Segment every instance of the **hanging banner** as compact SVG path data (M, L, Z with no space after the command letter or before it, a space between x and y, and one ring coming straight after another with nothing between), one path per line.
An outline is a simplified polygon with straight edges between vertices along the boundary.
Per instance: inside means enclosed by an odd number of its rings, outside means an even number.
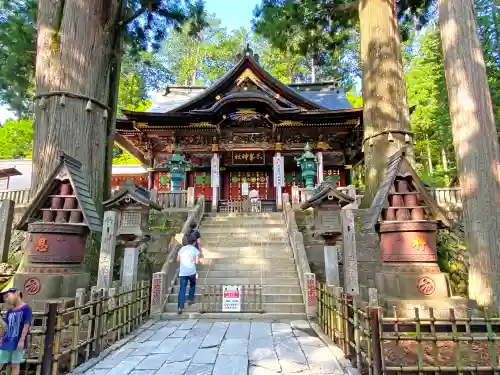
M219 187L220 185L220 179L219 166L220 164L219 157L216 153L212 156L211 163L211 186L214 187Z
M279 187L277 186L281 187L284 186L284 158L278 152L273 158L273 168L274 186Z

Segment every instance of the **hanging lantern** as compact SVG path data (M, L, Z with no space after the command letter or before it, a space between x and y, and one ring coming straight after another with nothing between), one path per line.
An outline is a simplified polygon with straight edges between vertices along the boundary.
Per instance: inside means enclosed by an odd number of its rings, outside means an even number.
M41 97L41 99L39 101L39 106L41 109L45 109L46 107L46 101L45 97Z
M90 112L91 110L92 112L92 102L89 100L87 103L86 107L86 111Z

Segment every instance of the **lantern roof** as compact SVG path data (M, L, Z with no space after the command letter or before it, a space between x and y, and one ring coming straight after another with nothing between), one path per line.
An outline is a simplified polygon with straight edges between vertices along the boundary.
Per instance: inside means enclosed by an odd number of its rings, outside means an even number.
M382 210L388 206L388 195L395 192L394 185L396 178L404 178L408 180L410 185L410 192L417 192L420 196L424 203L424 209L432 219L437 221L439 228L451 227L451 223L439 206L434 198L409 162L406 158L406 151L400 150L388 158L388 164L387 171L379 186L379 188L373 200L367 215L364 216L363 223L363 231L370 231L374 229L378 223Z
M52 210L50 207L50 202L53 197L65 198L67 196L58 196L58 190L62 183L70 182L72 194L66 198L76 198L78 204L76 210L82 211L83 223L53 223L60 225L75 225L86 226L93 232L102 232L102 222L90 193L90 190L87 181L87 175L81 162L64 153L61 153L59 163L38 192L14 229L26 231L28 228L28 224L41 221L43 211Z

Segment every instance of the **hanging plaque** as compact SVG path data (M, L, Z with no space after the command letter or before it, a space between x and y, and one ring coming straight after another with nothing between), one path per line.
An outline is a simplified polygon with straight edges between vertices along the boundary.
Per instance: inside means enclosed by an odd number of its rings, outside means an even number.
M265 165L265 151L232 151L232 165Z

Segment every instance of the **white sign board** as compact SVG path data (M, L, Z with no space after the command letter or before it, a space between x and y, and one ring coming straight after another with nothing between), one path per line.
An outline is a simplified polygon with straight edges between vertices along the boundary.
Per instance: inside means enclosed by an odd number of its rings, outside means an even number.
M241 312L241 286L237 285L223 285L223 291L222 312Z
M249 194L249 184L246 182L242 183L241 184L241 195L246 196L250 195Z

